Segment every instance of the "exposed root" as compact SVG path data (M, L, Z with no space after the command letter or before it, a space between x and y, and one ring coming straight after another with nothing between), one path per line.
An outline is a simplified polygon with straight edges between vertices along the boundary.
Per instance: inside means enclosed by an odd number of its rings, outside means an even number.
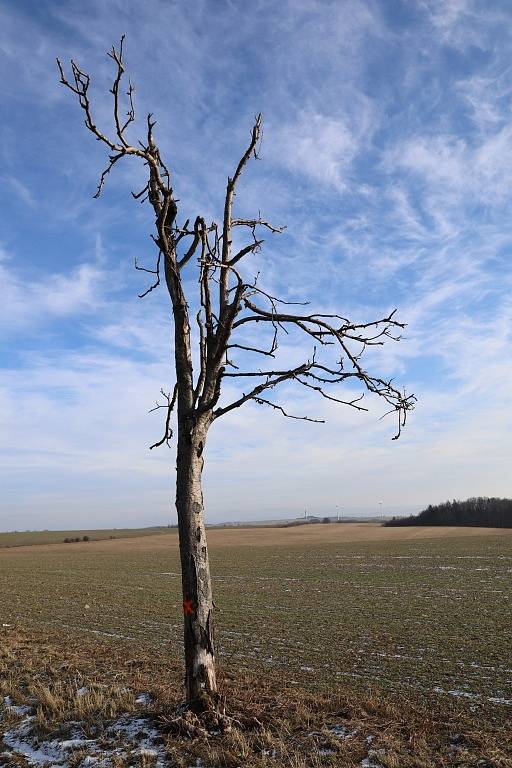
M228 733L234 729L242 731L252 731L264 728L263 723L254 716L249 716L238 713L236 717L227 713L226 708L226 695L219 694L214 697L202 697L200 708L197 702L180 704L176 709L176 717L162 716L160 720L166 730L172 735L191 738L215 736Z

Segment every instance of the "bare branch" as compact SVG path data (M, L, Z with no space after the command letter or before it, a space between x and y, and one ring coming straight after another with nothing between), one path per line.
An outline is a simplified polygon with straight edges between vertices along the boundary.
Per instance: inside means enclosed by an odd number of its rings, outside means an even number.
M147 183L143 189L138 193L131 192L133 198L135 199L139 199L149 191L149 183Z
M222 250L221 259L222 263L227 264L230 259L232 219L232 210L236 186L243 170L252 155L255 154L257 144L261 135L262 117L260 113L256 118L251 134L251 140L246 150L240 160L232 178L228 178L225 197L223 220L222 243ZM227 302L228 276L229 272L222 272L220 279L220 287L219 298L220 312L221 318Z
M150 285L150 287L142 293L137 295L139 298L143 298L150 293L156 288L160 285L160 269L161 255L163 254L159 251L155 270L151 270L141 267L137 266L137 262L135 259L135 269L146 272L151 273L156 275L156 279L154 283Z
M269 230L275 234L280 234L286 231L286 226L275 227L268 222L264 220L260 216L256 219L233 219L231 223L231 227L239 226L243 226L251 228L254 231L256 227L260 226L265 228Z
M178 393L178 385L176 382L173 392L172 397L162 389L161 393L167 401L167 405L159 405L157 402L157 406L149 411L152 412L160 408L167 408L167 413L164 434L160 440L150 446L150 450L160 446L165 442L169 447L169 442L172 437L173 432L170 426L171 417L176 401Z
M119 154L109 156L109 164L104 170L101 174L96 193L93 196L94 200L100 197L106 178L117 161L122 158L126 154L123 152L117 153Z
M119 86L124 73L123 54L123 45L125 36L122 34L118 52L113 45L111 51L107 55L115 61L117 69L111 92L114 98L114 109L113 109L117 135L122 145L127 148L128 143L125 139L123 133L126 126L134 120L134 115L128 114L128 119L124 126L121 123L119 115ZM133 111L133 104L131 101L131 83L129 91L132 113Z
M264 242L264 240L255 240L255 242L247 246L242 249L234 256L228 262L230 266L234 265L249 253L259 250L261 246Z
M178 262L178 268L181 269L187 264L196 251L201 238L201 233L205 228L205 224L204 219L198 216L195 221L194 228L194 238L192 243L189 248L185 254Z
M319 393L323 398L352 407L360 411L367 411L368 409L362 406L358 406L357 403L364 399L364 393L358 397L351 400L343 400L326 393L324 389L317 385L313 385L298 378L297 379L302 385ZM307 376L311 374L307 373L303 374ZM311 377L319 381L315 376Z
M261 377L282 376L287 374L290 372L287 370L280 371L260 371L238 372L236 373L226 372L222 375L225 377Z
M114 120L116 127L117 140L110 138L99 129L94 120L89 96L90 76L81 70L73 59L70 61L73 83L67 78L60 60L56 59L60 75L60 82L78 97L79 104L84 112L86 126L96 138L107 146L114 155L119 155L115 160L111 157L109 165L102 174L95 197L99 196L106 177L112 166L121 156L130 155L137 156L145 161L150 167L150 200L154 207L159 204L159 195L171 189L162 182L162 174L169 176L168 172L160 157L158 149L152 139L152 130L153 124L148 116L148 147L141 145L141 149L129 145L124 138L124 130L135 118L133 103L133 88L130 82L127 94L129 99L130 107L127 120L124 125L120 125L118 94L119 87L124 70L124 65L122 61L122 39L119 53L114 47L108 55L116 62L117 70L112 91L114 95Z
M82 72L72 59L70 63L74 81L74 85L66 78L63 67L59 59L57 57L57 63L61 77L60 82L78 96L80 106L84 110L86 127L96 136L96 138L106 144L110 150L117 152L123 152L123 147L108 139L97 127L94 121L91 110L91 106L88 94L88 90L90 83L90 77L86 73Z
M217 418L232 410L239 407L249 400L253 399L261 394L265 390L273 388L284 381L292 379L308 370L311 364L307 363L293 369L282 373L273 378L269 378L264 382L258 385L245 395L245 393L238 399L227 406L220 408L213 412L214 418ZM233 374L224 374L228 376Z
M227 349L237 348L246 351L257 353L271 357L275 357L274 353L275 351L275 347L272 347L270 351L264 350L259 348L247 346L239 344L228 344Z
M265 404L281 412L284 417L293 419L306 421L314 423L325 423L325 420L314 419L306 416L297 416L289 414L280 406L265 399L258 397L253 397L254 401L259 404Z
M188 230L188 226L191 219L187 219L181 229L176 228L175 231L178 236L176 237L175 244L176 247L183 238L190 235L192 235L195 233Z
M200 372L194 392L194 404L196 403L203 389L206 377L207 369L207 334L204 322L201 317L201 310L196 314L196 319L199 329L200 335L199 344Z

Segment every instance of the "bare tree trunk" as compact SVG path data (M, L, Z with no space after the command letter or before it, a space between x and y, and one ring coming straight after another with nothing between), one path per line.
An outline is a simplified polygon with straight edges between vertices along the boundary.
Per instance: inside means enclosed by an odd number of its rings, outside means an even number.
M182 577L184 621L185 673L186 698L189 703L195 702L200 706L217 691L215 668L213 603L208 554L205 533L201 480L203 465L203 453L209 422L208 418L191 415L179 417L178 426L176 506L178 515Z

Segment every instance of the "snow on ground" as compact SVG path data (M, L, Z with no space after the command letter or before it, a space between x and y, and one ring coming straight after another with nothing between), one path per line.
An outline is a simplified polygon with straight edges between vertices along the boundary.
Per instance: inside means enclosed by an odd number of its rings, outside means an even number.
M149 718L135 714L125 714L107 726L99 739L86 738L79 723L69 723L70 729L66 737L38 739L35 733L35 716L27 713L28 707L14 707L8 696L4 701L5 708L20 715L20 721L4 733L0 745L0 765L9 765L11 760L22 757L31 768L69 768L71 759L78 768L111 768L119 758L130 764L136 758L146 758L147 764L159 768L170 768L170 763L166 758L162 737L156 726ZM359 729L351 729L342 724L328 726L327 731L336 738L344 740L356 736ZM383 768L377 757L382 751L369 749L368 755L361 763L361 768ZM318 754L335 754L328 746L317 748ZM148 702L148 694L140 693L137 700L142 704ZM79 750L85 756L76 764L76 754ZM275 750L268 750L267 756L271 758L276 756ZM200 760L188 768L201 768ZM373 739L371 735L365 739L369 747ZM311 732L311 736L322 736L321 732Z
M371 749L370 746L374 739L373 733L365 737L365 742L369 748L367 756L360 763L361 768L384 768L378 758L385 755L385 749ZM358 728L351 729L343 724L328 726L326 730L331 735L341 740L349 739L356 736L359 732ZM337 751L330 746L326 744L317 747L316 752L321 756L335 755ZM308 735L320 740L325 736L325 732L317 731L311 731Z
M124 715L108 725L100 739L86 739L79 723L70 724L70 731L65 738L56 738L38 739L34 732L35 718L30 707L15 707L7 696L4 700L4 709L22 717L19 722L3 733L0 743L0 765L9 765L11 759L22 756L32 768L68 768L71 759L77 751L84 751L88 753L79 764L79 768L106 768L112 765L115 758L128 761L138 756L143 757L155 768L168 768L170 764L165 755L162 736L149 718L133 715ZM139 694L138 703L147 703L149 694Z
M25 706L16 706L12 704L12 699L8 696L4 698L4 705L7 710L17 715L27 715L32 712L31 707Z
M512 699L507 699L503 697L489 697L487 700L490 702L495 704L512 705Z
M5 732L3 736L3 741L8 750L2 754L2 758L7 758L17 755L23 755L31 766L59 765L63 765L61 759L65 751L57 741L39 743L31 738L30 734L32 729L32 725L33 717L26 717L19 726Z
M150 694L146 693L140 693L137 698L136 700L136 704L144 705L147 706L151 704L152 700Z
M481 700L483 698L480 694L469 691L456 689L448 690L438 686L437 686L432 690L437 693L450 695L450 696ZM509 699L502 696L493 696L484 698L487 702L498 705L512 705L512 699Z
M382 763L378 760L378 756L384 754L384 750L370 750L369 755L360 762L361 768L383 768Z

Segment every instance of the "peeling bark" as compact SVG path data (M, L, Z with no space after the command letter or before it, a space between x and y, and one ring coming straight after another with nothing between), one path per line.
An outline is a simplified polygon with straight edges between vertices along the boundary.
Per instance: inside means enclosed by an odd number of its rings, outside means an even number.
M213 603L207 545L205 533L203 499L201 480L203 465L203 450L209 425L207 417L197 421L194 416L179 419L178 432L176 505L178 516L184 613L185 681L187 701L201 703L205 697L212 697L217 691L215 667Z

